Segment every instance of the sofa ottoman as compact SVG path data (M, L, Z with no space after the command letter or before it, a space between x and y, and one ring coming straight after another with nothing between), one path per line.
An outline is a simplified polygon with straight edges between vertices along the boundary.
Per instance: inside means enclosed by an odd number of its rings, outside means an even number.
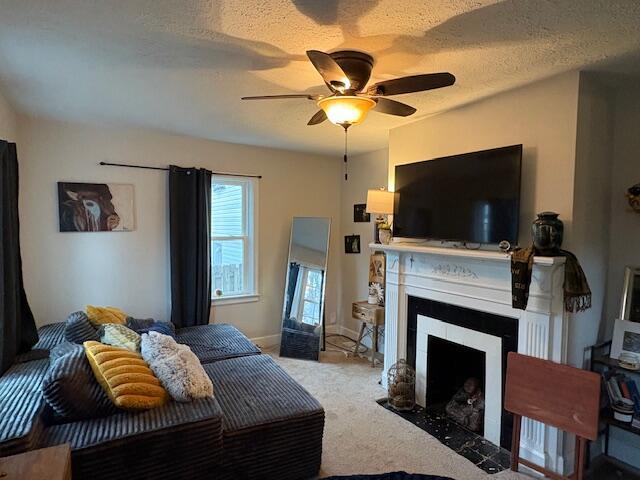
M44 423L42 414L45 406L41 391L41 386L49 365L48 359L13 364L0 378L0 457L12 455L37 448L40 437L44 428Z
M210 477L220 467L222 454L222 418L219 405L214 397L186 403L170 402L162 407L141 412L124 412L106 417L50 426L44 431L41 447L70 443L72 450L72 468L74 480L152 479L165 478L190 480Z
M249 340L245 335L232 325L226 324L210 324L206 325L181 328L176 330L176 341L189 346L203 364L225 359L251 355L256 355L261 353L260 349Z
M211 363L204 366L214 385L214 393L222 411L223 421L223 478L246 479L305 479L315 477L320 470L324 421L324 410L317 400L295 381L267 355L254 355Z

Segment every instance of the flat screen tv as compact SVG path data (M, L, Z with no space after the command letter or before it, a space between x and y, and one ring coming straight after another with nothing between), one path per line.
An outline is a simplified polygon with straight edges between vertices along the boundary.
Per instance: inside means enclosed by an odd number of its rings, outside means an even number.
M518 237L521 172L522 144L395 166L394 237L430 239L486 244L497 244L504 240L516 245Z

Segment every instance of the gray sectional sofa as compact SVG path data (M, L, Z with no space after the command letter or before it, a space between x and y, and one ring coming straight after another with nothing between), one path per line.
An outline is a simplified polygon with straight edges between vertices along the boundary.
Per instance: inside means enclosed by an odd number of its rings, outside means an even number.
M240 332L231 325L219 324L177 329L176 341L189 345L200 359L214 386L215 398L185 403L171 402L160 408L138 413L123 412L105 417L67 423L57 423L42 396L40 387L48 367L48 351L63 340L64 322L40 328L40 340L33 350L19 357L16 362L0 379L0 457L68 442L72 449L72 466L74 479L238 479L303 479L316 477L320 467L325 413L320 404L269 357L265 355Z

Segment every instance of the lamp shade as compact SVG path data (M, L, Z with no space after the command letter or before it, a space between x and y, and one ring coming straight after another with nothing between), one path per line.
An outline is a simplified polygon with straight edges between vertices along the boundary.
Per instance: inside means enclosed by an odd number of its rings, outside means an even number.
M345 127L361 123L365 118L369 110L376 105L376 102L367 97L347 96L333 96L318 101L318 105L326 114L328 119L334 124Z
M394 206L394 193L384 190L368 190L367 194L366 213L387 214L393 214Z

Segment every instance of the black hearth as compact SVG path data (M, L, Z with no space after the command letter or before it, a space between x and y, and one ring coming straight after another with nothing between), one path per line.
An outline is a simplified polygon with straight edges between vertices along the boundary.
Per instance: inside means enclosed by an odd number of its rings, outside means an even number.
M517 319L497 315L426 299L409 296L408 301L407 362L415 368L416 358L417 316L422 315L465 328L500 337L502 341L502 390L504 393L504 384L506 376L506 364L508 351L517 351L518 337L518 323ZM483 352L459 346L463 349L454 350L450 342L430 336L428 349L431 356L431 347L435 345L435 354L450 355L449 361L429 362L429 370L427 374L427 406L441 407L461 385L467 377L474 376L482 380L484 391L485 364ZM500 446L510 450L513 421L512 415L503 410L502 414ZM432 378L432 368L438 370Z

